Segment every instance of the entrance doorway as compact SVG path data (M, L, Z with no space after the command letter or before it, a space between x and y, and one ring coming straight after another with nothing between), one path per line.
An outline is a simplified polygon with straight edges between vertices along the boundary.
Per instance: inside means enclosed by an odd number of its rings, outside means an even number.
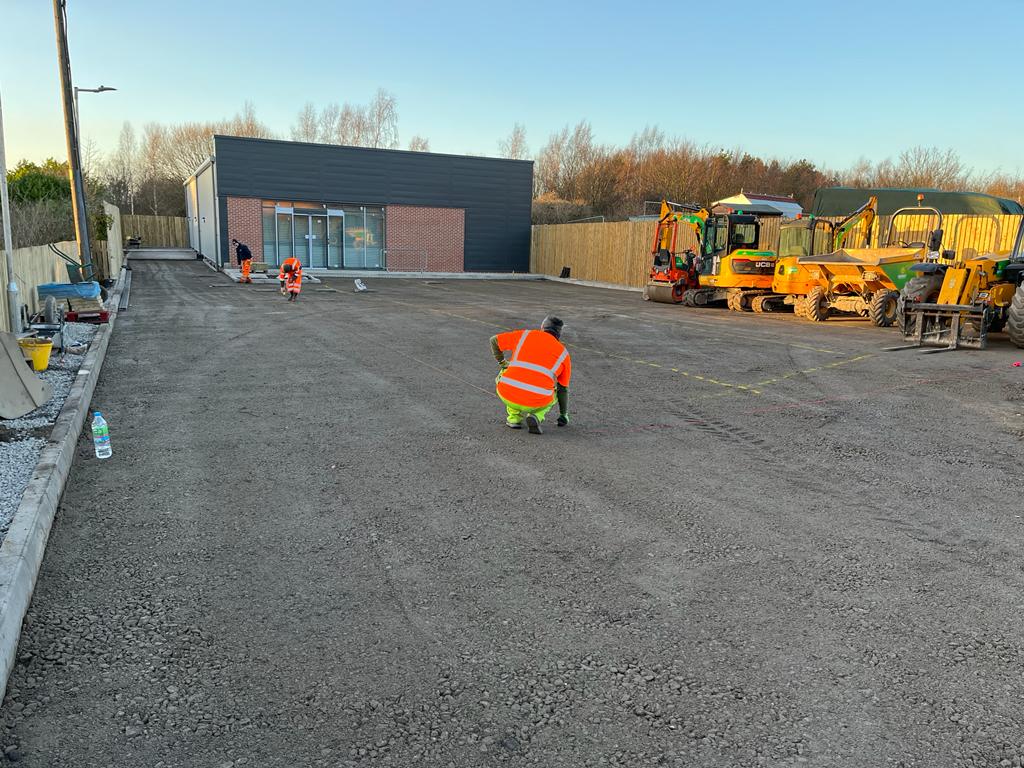
M295 209L289 212L278 208L277 213L277 228L276 237L278 254L282 257L295 256L306 268L341 268L343 261L344 237L344 212L340 210L329 210L325 212L310 213Z
M334 204L285 203L277 202L263 206L263 242L264 260L277 266L289 257L296 257L304 267L316 269L384 269L384 207L346 206Z

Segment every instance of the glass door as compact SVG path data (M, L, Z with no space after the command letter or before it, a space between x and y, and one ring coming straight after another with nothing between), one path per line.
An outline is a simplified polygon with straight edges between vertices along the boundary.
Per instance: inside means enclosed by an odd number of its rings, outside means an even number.
M335 270L341 268L343 264L344 234L344 212L340 210L328 210L327 267Z
M295 214L293 218L293 230L294 256L299 259L301 265L304 267L310 266L310 215Z
M279 265L284 261L294 255L294 249L292 235L292 226L293 218L290 210L287 212L276 212L276 232L277 252L274 264Z
M310 257L310 267L315 268L326 268L328 252L328 238L327 215L314 215L310 217L309 235Z

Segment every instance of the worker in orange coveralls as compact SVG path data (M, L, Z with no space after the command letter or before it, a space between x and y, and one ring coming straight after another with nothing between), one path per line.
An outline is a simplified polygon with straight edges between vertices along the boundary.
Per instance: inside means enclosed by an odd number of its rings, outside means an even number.
M280 269L279 276L282 295L286 295L289 302L294 302L301 291L302 277L302 266L300 260L294 257L290 257L283 262Z
M241 274L240 283L253 283L250 276L252 256L250 249L246 244L240 242L235 238L231 241L235 246L236 254L236 258L241 268Z
M520 430L525 422L531 434L542 434L541 424L546 414L558 402L560 414L556 423L561 427L568 425L568 389L571 378L571 358L559 338L564 323L557 317L550 316L544 319L540 330L517 330L495 335L490 340L492 352L502 368L496 381L496 392L507 408L506 426ZM505 359L505 353L511 353L509 360Z

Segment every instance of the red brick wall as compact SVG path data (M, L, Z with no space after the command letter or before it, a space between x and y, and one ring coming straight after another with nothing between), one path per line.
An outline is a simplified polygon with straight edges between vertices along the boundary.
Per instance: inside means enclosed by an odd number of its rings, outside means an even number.
M262 214L262 199L227 197L228 253L231 266L237 266L234 247L231 243L231 239L237 239L244 244L248 245L255 261L263 261Z
M386 207L385 214L387 265L389 271L419 271L424 269L424 251L426 259L426 271L439 272L464 272L464 209L390 205Z

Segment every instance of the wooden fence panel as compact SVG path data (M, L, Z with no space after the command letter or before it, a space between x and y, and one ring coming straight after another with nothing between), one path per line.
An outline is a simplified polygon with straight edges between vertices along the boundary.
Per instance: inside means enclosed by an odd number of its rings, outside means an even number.
M531 255L531 272L557 276L565 266L570 267L572 278L641 288L647 281L656 223L649 221L538 225L532 228ZM963 215L947 215L943 222L944 235L943 248L964 251L1009 253L1023 216L1017 215L989 216ZM928 233L935 225L934 217L922 216L900 217L893 237L909 242L927 240ZM762 221L759 247L764 250L778 251L780 218L767 218ZM890 216L879 216L872 230L872 245L878 245L885 236ZM690 228L680 227L677 250L697 247L696 239ZM858 225L846 240L846 247L864 247L863 225ZM838 222L841 217L829 219Z
M35 290L38 285L48 283L69 283L69 278L64 261L46 245L15 249L13 253L15 278L19 291L18 298L20 303L28 305L30 313L38 312L41 307ZM4 289L0 293L0 330L9 331L8 313L6 305L6 292L7 278L4 259L0 259L0 275ZM74 241L56 243L54 246L72 258L78 259L78 244Z
M134 236L142 237L142 247L161 247L184 248L189 247L189 237L186 217L136 215L122 214L121 219L122 232L125 238Z

